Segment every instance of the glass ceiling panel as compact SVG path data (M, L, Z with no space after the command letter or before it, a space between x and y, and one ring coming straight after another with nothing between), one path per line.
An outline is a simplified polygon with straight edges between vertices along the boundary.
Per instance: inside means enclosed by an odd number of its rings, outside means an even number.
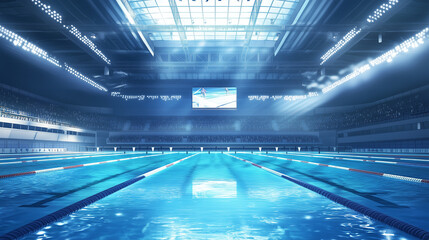
M175 0L179 18L175 20L172 11L169 0L123 0L128 2L135 15L136 24L148 25L175 26L176 22L180 22L184 28L186 40L242 40L246 39L246 31L252 31L251 40L260 41L276 41L280 33L276 32L253 32L251 19L252 11L254 8L255 0ZM292 22L291 15L296 10L299 0L262 0L258 13L252 13L257 15L254 24L260 26L268 25L273 26L283 26ZM162 32L149 34L152 41L168 40L180 40L177 27L175 32ZM196 28L195 32L192 27Z

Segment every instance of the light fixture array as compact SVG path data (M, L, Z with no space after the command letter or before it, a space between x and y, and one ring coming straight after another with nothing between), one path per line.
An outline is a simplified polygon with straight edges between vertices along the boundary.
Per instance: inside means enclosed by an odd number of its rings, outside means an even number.
M398 3L399 3L399 0L389 0L388 3L385 3L375 10L374 13L368 16L367 21L369 23L373 23L379 19L387 12Z
M90 79L74 69L67 65L67 63L61 64L59 60L52 56L46 51L37 46L23 38L17 34L7 29L0 25L0 38L2 38L9 42L14 46L32 54L51 63L52 64L65 70L76 77L86 82L100 90L107 91L107 89L96 83Z
M322 65L327 61L336 53L341 49L351 40L362 31L362 29L358 27L354 27L353 29L348 32L345 36L330 49L321 57L322 62L319 64Z
M41 11L45 13L51 18L61 25L61 27L65 29L69 32L75 37L89 48L99 57L105 62L110 65L111 63L110 58L109 60L88 37L80 32L77 28L72 25L66 25L62 24L63 22L62 16L57 12L51 8L51 6L41 2L40 0L31 0L34 4L35 6L39 7Z
M80 79L86 82L96 88L102 91L107 91L107 89L100 85L95 82L84 75L73 68L67 65L67 63L64 63L64 69L71 74Z
M87 36L82 34L76 27L72 25L66 26L64 25L65 28L78 39L86 45L105 62L110 65L111 63L110 59L107 58Z
M360 67L351 73L347 75L341 79L322 89L322 91L324 94L347 82L352 79L373 68L379 65L387 62L388 63L392 62L395 57L402 53L408 53L410 48L417 48L423 44L425 39L429 37L429 28L425 28L425 29L418 33L414 36L405 41L389 51L380 56L375 59L371 60L365 65Z
M0 25L0 38L2 38L8 41L16 47L20 48L25 51L29 52L49 62L58 67L62 67L62 66L59 61L55 58L49 55L46 51L42 49L30 42L26 40L17 34L7 29Z
M59 23L62 23L62 17L59 13L54 10L51 9L51 6L43 3L39 0L32 0L32 2L44 12L48 15L54 20Z
M339 86L360 75L371 69L371 67L369 64L365 64L364 66L358 68L351 73L347 75L339 80L326 87L322 89L322 93L325 94Z
M321 57L321 61L320 65L322 65L327 61L336 53L340 50L349 42L360 33L365 26L360 27L356 26L351 30L338 42L331 48ZM399 0L389 0L388 2L383 4L378 8L374 11L374 13L368 16L367 21L369 23L373 23L380 19L381 17L396 5L399 3Z
M370 61L370 63L372 67L376 66L385 62L392 62L393 60L398 54L403 53L407 53L410 49L419 47L420 45L424 43L424 39L427 38L427 33L428 35L429 28L428 27L411 38L398 45L394 48L375 59Z

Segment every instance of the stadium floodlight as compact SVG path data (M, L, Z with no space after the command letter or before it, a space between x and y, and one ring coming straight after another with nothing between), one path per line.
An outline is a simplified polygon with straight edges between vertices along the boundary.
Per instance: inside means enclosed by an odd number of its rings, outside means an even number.
M51 55L49 53L10 30L7 29L0 25L0 38L2 38L9 42L14 46L32 54L56 66L61 68L69 73L93 86L102 91L107 91L107 89L85 76L81 73L71 67L65 62L61 64L59 60Z
M99 57L110 66L111 62L97 46L85 35L80 32L75 26L71 25L64 25L63 22L63 18L61 14L60 14L56 11L52 9L50 5L44 3L39 0L31 0L31 2L43 12L46 14L58 24L63 28L70 33L85 45L89 48Z
M390 10L398 3L399 3L399 0L389 0L388 3L385 3L383 4L378 8L370 15L368 16L367 21L369 23L373 23L379 19L386 13Z
M75 26L71 25L68 26L64 25L62 26L65 28L73 35L88 47L99 57L105 62L110 65L111 64L111 60L107 58L101 50L99 50L97 46L85 35L80 32Z
M40 58L45 60L58 67L62 67L62 66L58 60L52 56L48 54L48 52L40 48L34 44L28 41L17 34L7 29L0 25L0 38L2 38L14 45L14 46L32 54Z
M67 65L67 63L64 63L64 69L69 72L69 73L82 80L86 82L96 88L102 91L107 92L107 89L100 85L95 82L84 75L73 68Z
M362 28L356 26L351 30L338 42L324 54L321 58L322 62L319 64L322 65L327 61L336 53L340 50L349 42L360 33L361 33L362 29Z
M351 30L331 48L320 58L322 60L320 64L321 65L322 65L327 61L334 55L339 51L349 42L354 38L361 33L364 28L368 27L368 26L364 24L361 26L356 26ZM368 16L367 20L366 20L368 24L372 24L378 20L396 5L399 3L399 0L390 0L386 3L384 3L377 8L372 14Z
M50 17L57 22L61 24L62 22L62 17L59 13L52 9L51 10L51 6L43 3L39 0L31 0L34 4L35 6L39 7L41 11L45 13Z
M423 44L424 44L425 39L429 37L429 28L425 28L425 29L398 45L394 48L388 51L375 59L371 60L366 64L358 68L351 73L339 80L322 89L323 94L327 93L339 86L351 80L377 66L384 63L389 63L393 61L393 59L402 53L403 54L408 53L410 48L417 48Z

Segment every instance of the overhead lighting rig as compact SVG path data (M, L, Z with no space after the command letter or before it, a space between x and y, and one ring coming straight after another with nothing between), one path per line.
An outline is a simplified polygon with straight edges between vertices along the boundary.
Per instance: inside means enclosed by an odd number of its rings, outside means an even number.
M66 63L62 63L56 58L51 55L46 51L32 43L15 33L7 29L0 25L0 38L1 38L11 43L14 47L19 48L40 58L58 67L63 69L69 73L82 80L102 91L107 91L107 89L100 85L76 70L72 68Z
M409 52L410 49L414 49L424 44L425 40L429 37L429 28L425 28L425 29L398 45L394 48L388 51L382 55L370 61L366 64L360 67L351 73L339 80L322 89L322 92L325 94L331 91L337 87L351 80L379 65L384 63L388 63L392 62L394 58L401 54L405 54Z
M325 63L333 56L339 51L364 30L370 26L367 24L372 24L379 20L384 15L399 4L399 0L388 0L388 2L381 5L370 15L367 18L365 24L361 24L361 26L356 26L351 30L342 38L320 58L321 60L320 65L323 65Z
M46 14L57 23L66 31L72 34L72 35L86 46L100 58L106 63L109 65L111 64L111 60L105 56L105 54L97 47L95 43L91 41L88 37L78 30L75 26L63 24L63 18L61 14L60 14L56 11L52 9L50 5L44 3L39 0L31 0L31 2L43 12Z

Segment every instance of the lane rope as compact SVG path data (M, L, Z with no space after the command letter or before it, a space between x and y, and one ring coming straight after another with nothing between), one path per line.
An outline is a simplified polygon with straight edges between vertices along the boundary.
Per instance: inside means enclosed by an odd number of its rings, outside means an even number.
M405 157L407 158L411 157L422 158L426 159L429 158L429 156L427 155L410 155L392 154L387 154L379 153L381 154L374 153L370 154L360 153L345 153L343 154L356 155L358 154L372 157L383 156L397 158Z
M303 163L319 166L328 167L343 170L357 172L374 175L390 178L406 181L412 182L423 183L429 183L429 179L424 179L412 177L403 176L399 175L383 173L365 170L358 169L339 166L333 165L314 162L287 158L265 155L257 155L260 156L272 158L273 158L277 159Z
M429 167L429 165L423 164L410 163L404 162L400 162L380 160L372 160L356 158L340 157L331 157L334 156L342 156L340 155L334 155L330 156L325 154L298 154L286 153L288 154L278 153L276 152L271 154L282 155L290 155L294 156L311 157L322 158L338 160L350 161L354 161L372 163L388 164L393 165L413 166L414 167Z
M429 232L426 231L415 226L402 221L382 213L372 209L350 200L315 186L294 178L287 175L265 167L257 164L245 159L237 157L232 155L225 154L229 156L245 162L269 172L308 189L321 195L335 202L355 211L388 225L393 227L406 233L421 239L425 240L429 240Z
M65 156L75 154L89 154L89 152L38 152L36 153L20 153L0 154L0 160L6 159L14 159L33 158L37 158L51 156L55 157L56 156ZM16 157L16 156L20 156L21 157Z
M125 155L122 153L119 153L115 154L97 155L86 155L82 156L80 155L72 157L54 158L38 160L27 160L8 162L0 162L0 165L14 164L27 163L43 162L50 161L55 161L66 160L75 159L90 158L105 157L114 156ZM129 153L129 155L134 155L139 153Z
M79 154L55 155L47 155L31 157L25 157L7 158L1 158L0 161L8 161L15 160L32 159L36 159L45 158L49 159L60 158L66 158L72 156L98 156L117 155L122 154L118 152L119 153L112 153L94 154L88 154L90 153L84 154Z
M374 155L356 154L325 154L321 153L318 155L331 155L331 156L335 155L339 156L358 157L368 158L385 159L397 160L410 161L416 161L429 162L429 159L427 159L429 156L411 156L414 157L422 157L420 158L415 158L403 157L402 156L398 157L394 155L382 155L378 156ZM308 153L300 153L296 152L295 154L303 155L306 154L310 154ZM390 157L379 157L381 156L392 156Z
M37 170L25 172L15 173L3 175L0 175L0 179L8 178L13 177L43 173L48 172L57 171L75 168L91 166L100 164L116 162L123 161L138 159L149 157L158 156L162 155L163 154L158 154L156 155L149 155L141 156L126 158L110 160L98 162L74 165L72 166L58 167L46 169ZM171 153L165 153L168 154L173 154Z
M0 236L0 240L13 240L24 237L24 236L41 229L48 225L61 219L87 206L112 194L126 187L152 175L157 173L181 162L194 156L200 154L196 152L196 154L180 159L176 161L155 169L140 175L136 177L116 185L101 192L95 194L84 199L67 206L59 210L33 221L10 232L2 236Z

